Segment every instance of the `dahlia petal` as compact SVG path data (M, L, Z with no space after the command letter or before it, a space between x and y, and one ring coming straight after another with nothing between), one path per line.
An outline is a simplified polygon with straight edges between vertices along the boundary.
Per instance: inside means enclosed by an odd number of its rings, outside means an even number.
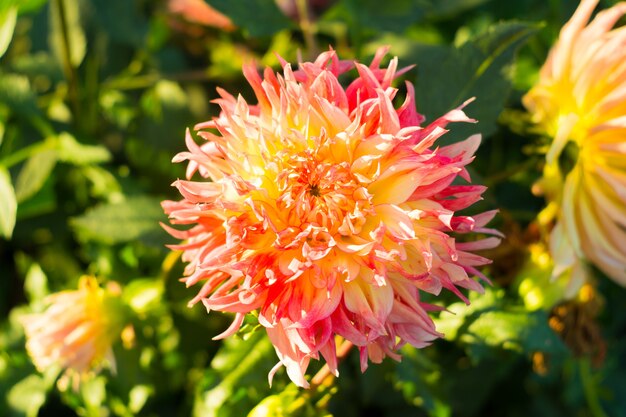
M297 344L302 342L294 339L295 332L290 332L290 337L285 330L284 322L288 325L287 321L283 320L275 326L266 328L267 333L275 348L277 354L280 360L279 364L284 365L289 377L296 385L304 388L308 388L309 384L303 376L310 360L309 356L298 348ZM278 368L276 366L270 373L268 377L271 386L272 379L274 374Z
M411 200L416 200L425 199L441 192L453 188L450 184L454 181L455 177L454 173L451 174L438 179L428 184L424 184L423 186L418 186L408 199ZM467 194L465 200L461 200L458 195L456 199L440 200L443 207L444 204L449 210L455 210L455 207L459 206L456 210L467 207L472 203L479 200L484 189L483 190L477 189L475 193ZM463 206L468 201L467 205Z
M294 293L294 297L298 298L302 297L302 302L292 304L299 306L299 317L291 317L294 320L293 327L304 328L310 327L316 323L325 319L330 316L337 307L341 299L343 291L341 285L333 285L328 291L323 292L316 289L309 289L310 294L298 294L298 287Z
M411 239L416 237L412 222L409 216L400 208L391 204L381 204L376 206L375 210L380 219L385 225L393 237L403 240Z
M333 262L334 266L338 272L345 276L345 281L348 282L353 280L357 278L361 269L360 263L352 257L346 255L342 253L337 253L335 258Z
M581 258L582 252L579 235L575 232L577 229L576 221L577 199L576 197L579 193L580 171L578 167L575 167L568 176L563 191L563 204L562 208L563 214L563 231L568 237L569 243L577 256Z
M429 345L434 340L442 336L442 334L436 331L434 324L430 318L426 314L423 310L414 310L400 303L395 303L389 319L394 322L394 327L399 331L399 335L407 342L418 349Z
M370 193L374 196L373 201L376 205L384 202L397 205L405 202L413 193L420 183L419 181L423 178L423 174L416 170L410 172L398 174L384 180L374 182L369 188Z
M546 71L550 70L556 77L560 77L566 70L569 64L570 55L573 51L573 46L576 39L589 20L590 16L597 5L598 0L582 0L579 6L570 20L562 29L557 43L552 51L546 66L544 67Z
M255 64L248 64L243 66L243 73L245 77L252 87L261 107L269 107L270 104L267 98L267 96L262 86L262 80L258 73Z
M367 369L369 364L368 360L370 359L368 353L368 347L366 346L359 346L360 369L363 374Z
M596 125L590 129L590 133L595 134L613 130L617 130L616 134L617 134L619 138L619 129L626 129L626 115L620 116L607 120L600 124ZM602 143L601 147L611 151L611 144ZM617 99L620 103L624 103L624 97L620 97ZM616 152L621 152L619 146L619 148L612 150ZM622 88L626 90L626 82Z
M390 45L383 45L377 49L371 63L369 67L374 70L379 68L383 58L386 56L389 51L391 47Z
M366 255L371 252L377 242L370 240L366 240L357 236L350 236L349 238L343 237L336 241L337 248L344 252L349 253L356 254L360 256Z
M331 316L333 328L335 329L336 333L357 346L365 346L368 342L367 337L356 327L354 322L349 318L344 306L339 306Z
M358 281L353 281L344 285L344 300L347 309L360 317L374 330L380 335L386 334L384 324L393 306L393 288L387 284L374 289L371 285L363 284Z
M599 175L611 188L615 193L618 198L622 200L622 202L626 202L626 173L615 170L609 168L605 168L598 166L596 169Z
M236 313L235 318L229 327L223 332L218 335L213 337L212 340L218 340L223 339L230 336L234 334L238 331L242 324L245 317L245 315L241 313Z
M619 282L625 282L626 274L626 268L624 268L624 259L626 259L626 252L622 244L626 238L626 232L622 229L614 226L612 222L604 216L594 210L595 206L590 200L589 196L582 196L580 203L580 215L584 217L586 222L585 227L588 231L584 234L590 239L581 243L585 251L588 255L601 269L609 271L615 275L614 279Z
M492 249L496 247L501 243L501 239L496 237L491 237L476 241L464 243L457 243L456 248L460 250L472 250L470 251L479 250Z
M338 369L338 364L336 348L335 339L331 337L328 341L319 349L327 364L331 373L336 376L339 376Z
M555 137L546 156L546 160L548 164L554 164L556 160L561 153L567 143L570 134L572 130L578 121L578 116L572 113L563 118Z
M590 197L597 203L597 210L605 214L615 223L626 227L626 208L625 201L616 199L613 194L608 192L604 183L590 176L587 180L589 184L587 186L589 190Z
M342 107L337 107L337 103L334 103L322 97L316 96L315 101L320 109L320 113L325 121L327 126L331 129L330 131L331 137L338 133L346 130L351 123L351 121L345 112ZM342 98L340 104L347 106L344 102L346 98Z
M492 211L488 211L478 214L472 216L475 222L475 226L482 228L493 219L498 212L498 210L490 210ZM499 235L500 237L504 237L505 236L500 233Z
M462 109L464 108L475 100L475 98L468 99L456 108L450 111L443 116L437 119L432 125L439 126L445 126L447 123L454 122L477 123L477 120L468 117Z
M491 263L491 260L475 254L467 252L459 251L458 254L458 261L462 263L464 266L469 267L481 266L486 265Z
M367 346L367 355L369 360L376 364L382 363L382 361L385 357L387 352L385 352L384 348L378 344L374 343ZM400 357L396 356L398 358Z
M401 127L398 115L394 108L390 98L383 90L379 89L377 92L379 102L380 120L380 128L381 132L388 134L397 134Z
M573 266L576 261L576 255L569 241L569 238L564 234L563 225L559 223L554 228L550 236L550 251L553 257L555 266L552 273L553 280L555 279Z

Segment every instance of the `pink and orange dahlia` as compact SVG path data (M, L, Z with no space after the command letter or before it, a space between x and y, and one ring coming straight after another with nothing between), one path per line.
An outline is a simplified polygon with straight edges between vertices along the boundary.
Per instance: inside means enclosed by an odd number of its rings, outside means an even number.
M64 389L69 385L76 389L83 379L106 364L114 368L115 362L112 352L112 345L119 336L123 326L124 308L121 302L119 286L113 284L106 289L99 286L96 278L87 275L80 278L78 290L68 290L52 294L46 298L47 309L40 313L29 314L22 319L26 337L26 348L36 367L41 373L56 365L64 372L59 382L59 388Z
M184 199L162 202L172 224L190 226L182 231L165 226L170 233L184 242L171 248L183 251L182 259L188 263L183 280L187 286L202 285L192 304L201 301L207 309L235 313L233 324L216 339L231 335L239 329L247 313L258 310L258 319L274 345L280 361L270 373L270 381L277 368L284 365L290 378L299 386L308 387L304 374L311 358L323 357L334 374L337 370L336 335L346 339L360 349L362 370L387 356L398 358L397 350L406 343L422 348L440 336L427 312L438 308L421 301L421 292L437 294L444 288L465 299L459 288L483 291L474 276L486 278L475 268L490 261L472 252L497 245L500 240L495 236L460 244L453 235L474 232L498 235L497 231L485 227L496 211L470 216L456 214L481 198L484 186L456 184L457 177L470 181L466 168L480 143L479 134L447 147L433 147L449 122L473 122L458 108L422 128L423 116L416 112L413 86L407 82L406 99L397 109L393 103L398 91L391 82L405 70L397 71L398 60L394 57L386 68L379 68L387 48L377 52L370 66L339 60L334 50L323 53L313 62L301 63L297 71L284 61L282 75L266 68L262 79L253 65L242 69L259 102L255 106L218 88L221 113L216 119L195 126L204 143L198 146L188 130L186 137L187 151L176 155L174 162L188 161L187 179L174 182ZM358 76L345 89L337 78L355 66ZM196 171L201 178L191 181Z

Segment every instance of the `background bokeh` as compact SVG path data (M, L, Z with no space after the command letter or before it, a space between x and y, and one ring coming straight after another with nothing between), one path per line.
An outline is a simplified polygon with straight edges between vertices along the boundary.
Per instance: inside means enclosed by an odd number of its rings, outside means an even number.
M573 300L563 301L563 283L550 281L551 266L535 219L546 203L530 191L540 174L547 140L535 132L521 104L560 29L579 3L573 0L295 0L1 0L0 5L0 359L0 415L5 416L253 416L273 415L398 416L626 416L626 291L595 271L596 279ZM483 295L472 294L470 307L445 293L450 312L437 315L437 326L447 336L426 349L403 348L401 364L388 359L360 374L357 354L348 356L340 365L340 377L307 392L295 387L281 370L268 386L267 373L278 360L270 343L251 318L239 336L222 342L210 340L231 322L231 317L186 306L194 294L181 284L182 262L164 245L175 243L158 224L165 219L159 201L179 198L171 183L184 175L184 164L171 164L172 157L184 149L184 130L217 114L215 86L254 99L241 73L241 65L251 60L279 69L277 54L291 62L308 59L331 46L343 58L367 62L380 45L389 45L402 66L417 65L402 77L415 83L418 110L431 120L475 96L476 100L464 110L478 124L453 126L443 141L455 141L480 131L484 141L470 169L474 182L490 187L475 212L500 208L496 226L507 235L501 246L486 255L495 261L485 272L494 283ZM114 346L116 372L106 369L73 391L56 389L57 369L39 374L27 354L20 316L41 309L47 294L75 287L84 274L119 283L132 312L122 340Z

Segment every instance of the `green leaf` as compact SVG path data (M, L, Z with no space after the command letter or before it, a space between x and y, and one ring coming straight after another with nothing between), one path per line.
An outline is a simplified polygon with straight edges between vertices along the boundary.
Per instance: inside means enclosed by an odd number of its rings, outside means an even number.
M44 6L49 0L18 0L19 10L19 14L31 13L36 12Z
M179 84L175 82L167 80L159 80L154 87L154 97L156 102L167 108L184 108L188 103L188 98L185 92Z
M139 413L146 403L150 396L154 395L154 387L149 385L135 385L131 390L129 394L129 408L131 412L135 414Z
M2 10L0 8L0 57L2 57L8 48L12 38L15 26L17 19L17 15L18 9L15 5Z
M443 332L446 340L456 340L461 332L466 321L471 319L473 315L477 315L481 312L493 309L498 303L498 299L504 297L504 291L487 288L484 293L479 296L474 293L470 293L470 305L460 302L453 303L447 307L447 312L443 312L434 320L438 331Z
M473 295L471 299L472 303L468 307L463 303L455 303L449 306L448 310L455 314L443 312L439 318L435 320L437 329L445 334L446 339L459 341L465 346L467 351L475 360L479 361L489 356L496 348L528 354L537 351L555 354L562 354L566 352L566 348L558 337L549 327L547 313L541 310L532 312L527 311L524 307L517 305L512 305L506 299L502 290L488 290L482 295Z
M37 303L42 301L44 297L48 295L49 292L48 287L48 279L38 263L32 263L27 272L24 284L24 289L31 303Z
M27 417L37 417L39 410L45 402L46 398L47 385L44 379L37 375L29 375L11 388L7 396L7 401L9 405L13 410L21 413Z
M28 218L51 212L57 207L57 196L54 187L54 181L50 176L44 183L40 190L32 197L18 205L17 216L18 220L22 220Z
M388 2L382 8L379 0L349 0L345 2L346 12L350 19L354 19L355 27L360 29L364 27L381 31L401 32L410 25L416 22L421 21L425 18L426 13L420 0L403 0Z
M491 0L398 0L386 2L383 7L379 0L345 0L338 4L334 13L354 21L352 25L359 29L368 28L377 31L390 32L399 34L403 32L410 26L427 20L438 19L455 16L467 10L478 6Z
M222 80L232 79L240 76L242 65L246 62L253 60L253 54L242 51L241 46L234 43L227 38L223 40L215 40L210 51L211 57L211 65L208 70L209 76Z
M17 201L9 173L4 168L0 167L0 235L8 239L10 239L12 235L16 220L17 208Z
M104 31L111 39L117 43L133 46L139 49L144 47L145 39L148 32L148 23L143 14L140 13L140 3L126 0L92 0L91 2L98 15L98 23L103 26Z
M163 293L164 289L162 281L155 279L145 278L147 279L136 279L134 280L124 288L123 297L124 301L138 314L144 314L155 308L159 308L161 306Z
M457 124L452 127L451 132L442 138L446 144L463 139L475 133L480 133L486 138L496 130L496 121L503 108L512 86L510 72L514 59L516 50L536 31L536 27L528 24L515 22L506 22L491 26L487 31L459 47L450 47L427 45L416 45L411 55L417 66L416 98L418 110L426 115L428 121L432 121L460 105L469 98L476 97L476 101L464 109L468 116L478 120L477 124Z
M328 417L332 417L330 414L322 412L320 409L316 409L311 403L311 398L301 394L300 390L294 385L290 385L284 390L277 394L271 395L265 398L248 413L247 417L319 417L323 416Z
M121 187L116 178L110 171L100 166L94 165L85 165L80 167L80 173L91 183L90 195L95 198L102 198L108 201L118 201L123 198Z
M11 63L12 70L21 75L26 76L31 80L36 80L45 84L53 85L64 79L62 70L55 58L49 51L39 51L26 55L20 55L12 58ZM58 96L57 99L63 98Z
M427 354L423 351L412 346L408 345L402 348L402 363L395 366L394 379L396 389L400 390L408 402L429 412L430 415L437 415L437 410L447 406L440 400L441 393L436 390L441 390L442 386L441 382L442 376L440 364L428 358Z
M57 158L57 153L53 150L46 150L48 151L39 152L29 158L19 173L16 183L16 197L19 204L35 195L42 187L50 175L56 164Z
M283 405L280 393L276 395L271 395L265 398L256 406L248 413L247 417L282 417L288 415Z
M47 110L47 116L50 121L58 122L63 124L67 124L71 123L72 119L72 113L69 107L65 102L62 97L58 96L53 98L49 103Z
M87 42L85 34L81 25L79 4L82 2L74 0L51 0L49 8L50 12L49 16L50 24L49 44L57 59L61 63L66 62L66 56L69 56L69 63L74 67L78 67L84 59L87 48ZM64 11L64 23L61 18L61 11Z
M267 380L267 374L276 361L272 345L264 332L253 332L247 340L232 338L226 340L211 363L211 367L206 371L204 381L202 381L196 394L193 415L199 417L237 417L245 415L251 410L266 396L271 392Z
M0 104L0 147L2 144L4 139L6 128L6 123L8 119L10 113L10 109L6 106L2 104Z
M39 112L36 101L36 97L26 76L15 74L0 74L0 103L6 104L14 113L24 117L34 116Z
M98 377L89 379L81 383L80 387L80 391L87 410L87 415L92 416L97 416L102 415L100 408L104 403L107 395L106 392L106 379L103 375Z
M460 15L462 13L492 0L430 0L426 6L428 18L440 18Z
M522 308L516 308L509 311L496 311L486 312L468 326L467 331L460 339L465 343L469 344L468 352L477 362L490 355L494 348L499 348L529 355L534 352L538 351L558 356L567 353L567 349L559 338L549 327L547 314L543 311L528 312Z
M234 24L247 31L249 35L253 37L262 36L270 36L281 30L293 27L292 22L279 10L274 0L207 0L209 4L232 19Z
M138 110L136 106L128 97L118 90L102 90L99 99L99 104L106 118L117 126L122 129L127 129L130 124L135 118L137 116Z
M71 135L67 132L63 132L58 135L58 158L60 161L70 163L76 165L84 165L97 164L107 162L111 159L111 154L104 146L96 145L86 145L79 142Z
M80 239L85 241L92 240L107 244L115 244L135 240L140 238L154 235L162 230L159 225L165 218L158 199L145 196L132 197L118 203L101 205L88 211L84 215L71 219L71 225Z

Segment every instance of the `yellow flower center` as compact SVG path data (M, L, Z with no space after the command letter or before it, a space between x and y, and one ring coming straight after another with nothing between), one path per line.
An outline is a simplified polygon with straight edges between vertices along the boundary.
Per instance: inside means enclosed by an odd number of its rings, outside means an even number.
M308 225L320 227L332 235L337 233L346 234L358 233L364 221L364 214L371 211L371 196L350 170L350 165L346 162L325 162L310 150L305 150L299 153L286 156L282 162L275 165L278 170L277 177L277 189L279 194L276 200L277 209L285 218L287 224L298 227ZM352 227L345 222L351 223Z

